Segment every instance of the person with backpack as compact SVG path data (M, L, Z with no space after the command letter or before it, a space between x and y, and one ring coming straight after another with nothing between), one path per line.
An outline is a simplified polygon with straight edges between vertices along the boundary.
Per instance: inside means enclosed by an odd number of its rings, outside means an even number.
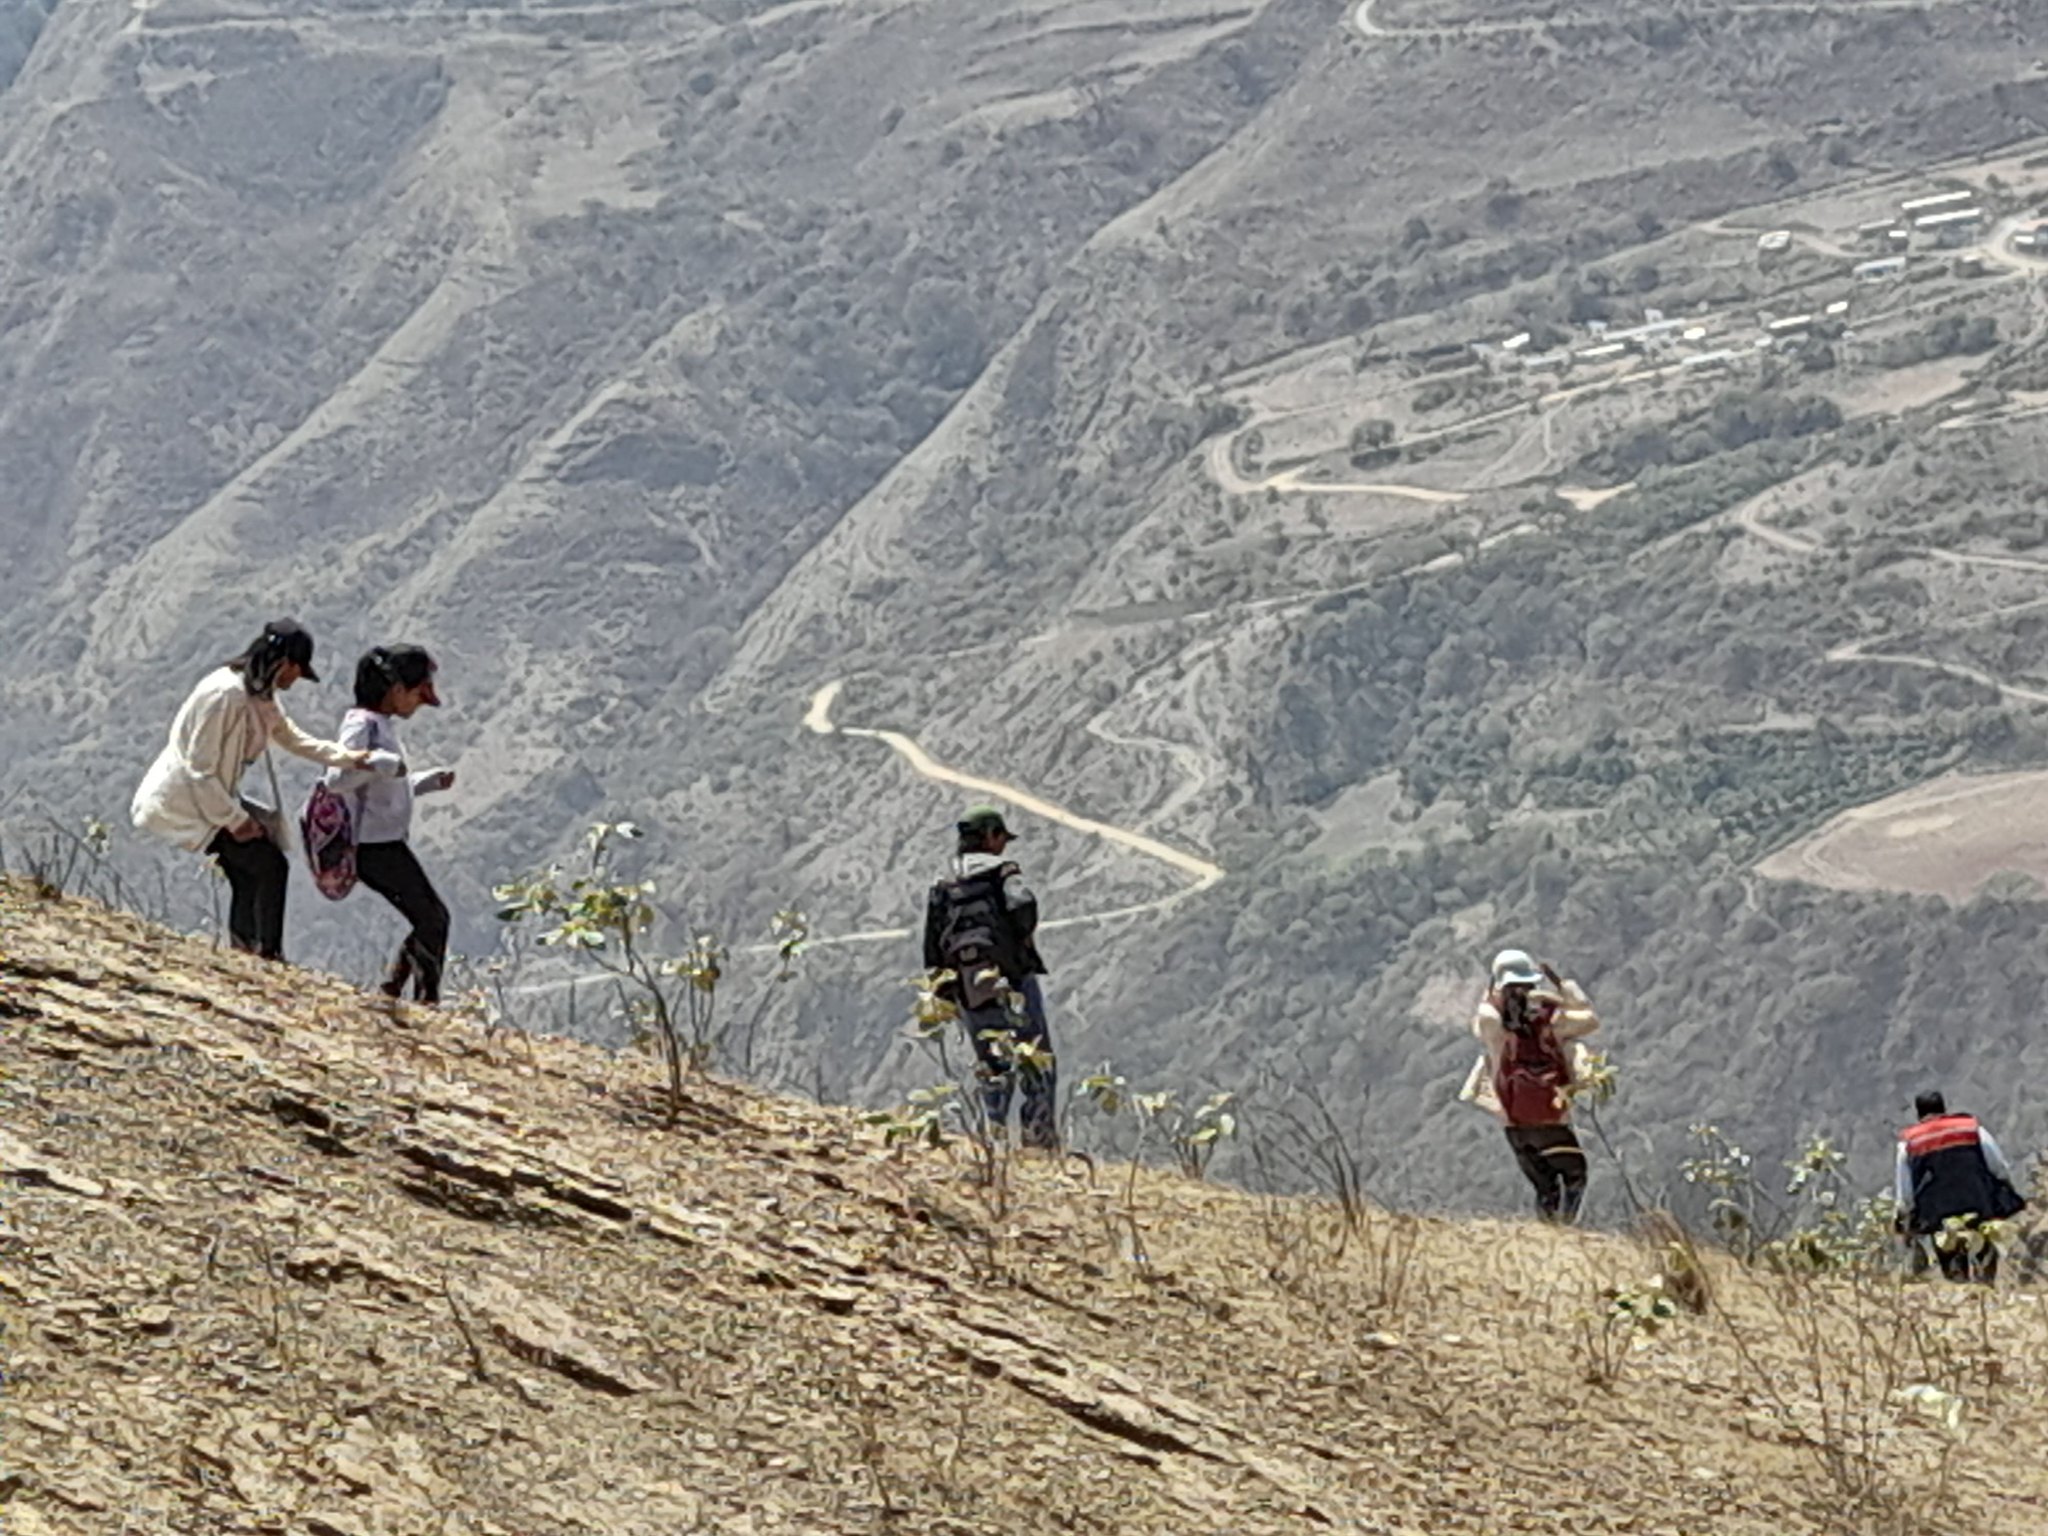
M992 1135L1006 1136L1012 1096L1021 1096L1020 1123L1025 1146L1057 1151L1057 1074L1041 982L1046 970L1035 943L1039 903L1006 851L1013 838L999 809L977 805L957 823L957 853L950 873L930 888L924 934L924 958L927 971L951 973L936 990L959 1009L978 1061L983 1107Z
M372 765L369 751L309 737L287 717L277 697L303 679L316 682L313 637L291 617L269 622L253 644L203 678L176 713L166 744L133 795L130 820L140 830L215 860L230 886L229 934L235 949L282 961L288 875L281 804L266 805L243 798L239 788L246 771L272 743L293 755L331 768L364 769ZM271 792L279 794L273 770Z
M437 664L428 652L415 644L373 648L358 660L354 682L355 706L345 714L338 734L343 745L366 750L377 760L374 768L329 772L307 810L308 844L317 882L330 896L345 896L356 879L381 896L411 925L379 991L398 999L410 982L416 1002L438 1005L450 931L450 913L408 845L415 796L451 789L456 775L450 768L409 773L395 723L440 703L435 682ZM339 802L347 817L339 824L322 815L321 794ZM329 830L317 847L313 827L323 822ZM352 880L344 852L353 847Z
M1598 1019L1584 991L1521 949L1503 950L1493 961L1490 986L1470 1025L1484 1049L1459 1097L1497 1115L1518 1165L1534 1191L1539 1213L1547 1220L1569 1223L1577 1219L1587 1184L1587 1159L1572 1127L1570 1089L1579 1076L1584 1047L1579 1042L1599 1028Z
M1973 1116L1948 1112L1942 1092L1928 1091L1916 1096L1916 1122L1898 1134L1895 1186L1902 1228L1923 1256L1932 1245L1942 1274L1951 1281L1991 1284L1996 1280L1999 1257L1996 1247L1974 1233L1959 1234L1958 1240L1940 1242L1950 1220L1960 1219L1973 1228L1981 1220L2007 1220L2027 1206L2015 1187L2011 1167L1995 1140Z

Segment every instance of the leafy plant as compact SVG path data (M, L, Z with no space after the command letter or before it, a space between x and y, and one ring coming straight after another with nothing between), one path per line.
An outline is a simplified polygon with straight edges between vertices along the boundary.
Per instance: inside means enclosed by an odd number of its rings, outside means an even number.
M1113 1119L1129 1113L1136 1123L1136 1140L1128 1162L1120 1215L1131 1237L1131 1258L1138 1263L1149 1262L1136 1205L1136 1178L1148 1146L1162 1141L1173 1153L1177 1166L1190 1178L1203 1178L1218 1145L1236 1135L1235 1095L1217 1093L1190 1110L1173 1091L1134 1092L1127 1079L1106 1061L1098 1071L1080 1080L1074 1097L1088 1101L1099 1114Z
M1599 1307L1581 1314L1579 1324L1586 1379L1592 1384L1610 1387L1618 1378L1628 1356L1662 1332L1679 1314L1679 1305L1665 1292L1661 1276L1635 1286L1605 1288L1599 1295Z
M957 1106L958 1090L954 1083L944 1083L912 1091L904 1108L874 1111L862 1116L863 1123L882 1130L885 1145L893 1149L905 1145L920 1145L935 1149L946 1144L945 1119L947 1109Z
M651 946L660 919L654 882L616 878L611 861L614 846L644 836L637 824L623 821L594 823L587 834L584 872L567 877L559 866L494 888L501 922L544 922L538 943L579 954L611 980L635 1045L658 1051L665 1070L668 1115L672 1124L685 1103L684 1080L689 1072L710 1067L724 1038L719 1009L729 952L715 934L699 931L681 956L662 959ZM778 955L778 968L749 1025L748 1042L776 986L789 979L809 933L803 914L785 908L773 918L770 947Z

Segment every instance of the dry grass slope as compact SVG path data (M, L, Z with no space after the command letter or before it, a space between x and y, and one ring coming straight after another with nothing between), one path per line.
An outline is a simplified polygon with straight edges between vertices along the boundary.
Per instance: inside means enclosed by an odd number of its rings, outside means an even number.
M570 1042L486 1037L462 1019L381 1011L324 978L228 958L125 917L0 886L6 1375L3 1519L11 1536L111 1532L468 1533L1214 1531L1775 1533L1826 1529L2039 1532L2048 1495L2039 1467L2048 1343L2038 1301L1924 1288L1782 1292L1711 1263L1712 1309L1676 1317L1634 1351L1596 1298L1656 1273L1655 1246L1512 1224L1454 1224L1251 1196L1145 1173L1126 1212L1124 1177L1037 1162L1014 1170L1007 1205L950 1148L892 1153L851 1114L702 1081L681 1125L664 1130L647 1068ZM1914 1421L1887 1393L1923 1380L1967 1398L1965 1442ZM1149 1263L1129 1260L1130 1223L1142 1229Z

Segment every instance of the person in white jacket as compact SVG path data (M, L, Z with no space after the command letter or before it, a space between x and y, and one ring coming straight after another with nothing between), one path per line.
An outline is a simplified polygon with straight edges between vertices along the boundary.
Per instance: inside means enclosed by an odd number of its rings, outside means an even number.
M374 648L359 659L354 680L355 707L345 714L338 737L344 746L369 750L377 760L370 768L328 773L328 788L349 800L356 841L356 871L361 882L385 898L411 926L380 990L389 997L401 997L409 981L419 1003L438 1004L450 930L450 914L408 844L415 795L449 789L456 779L452 769L408 772L395 722L411 718L421 707L440 705L435 683L436 664L429 653L416 645ZM394 773L378 771L395 760Z
M1587 1158L1570 1123L1572 1086L1583 1076L1586 1050L1580 1042L1599 1028L1599 1021L1583 989L1522 950L1510 948L1493 959L1490 988L1476 1010L1470 1026L1484 1050L1459 1097L1497 1116L1519 1167L1535 1194L1539 1212L1547 1221L1576 1221L1587 1184Z
M276 696L304 679L316 682L313 637L292 618L273 620L249 648L202 679L177 712L167 742L132 798L131 819L137 828L186 849L211 855L227 878L231 893L228 931L236 949L281 961L289 864L281 844L281 806L259 807L239 795L245 770L273 743L291 754L335 769L372 767L369 753L307 736L285 714Z

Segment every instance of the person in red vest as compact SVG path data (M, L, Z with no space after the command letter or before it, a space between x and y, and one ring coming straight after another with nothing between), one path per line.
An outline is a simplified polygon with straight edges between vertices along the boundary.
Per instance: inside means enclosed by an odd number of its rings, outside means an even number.
M1498 1116L1518 1166L1535 1193L1539 1214L1548 1221L1576 1221L1587 1185L1587 1158L1571 1125L1570 1087L1578 1080L1584 1047L1576 1043L1597 1030L1600 1023L1585 993L1550 965L1537 962L1525 950L1509 949L1496 956L1491 969L1491 985L1470 1024L1484 1051L1459 1097Z
M1995 1282L1999 1254L1992 1244L1981 1242L1943 1244L1932 1242L1952 1218L2006 1220L2026 1205L2014 1187L2010 1165L1990 1133L1971 1115L1948 1113L1943 1094L1930 1090L1916 1096L1915 1110L1920 1119L1900 1133L1896 1161L1896 1193L1904 1231L1922 1247L1934 1246L1942 1273L1952 1281Z

